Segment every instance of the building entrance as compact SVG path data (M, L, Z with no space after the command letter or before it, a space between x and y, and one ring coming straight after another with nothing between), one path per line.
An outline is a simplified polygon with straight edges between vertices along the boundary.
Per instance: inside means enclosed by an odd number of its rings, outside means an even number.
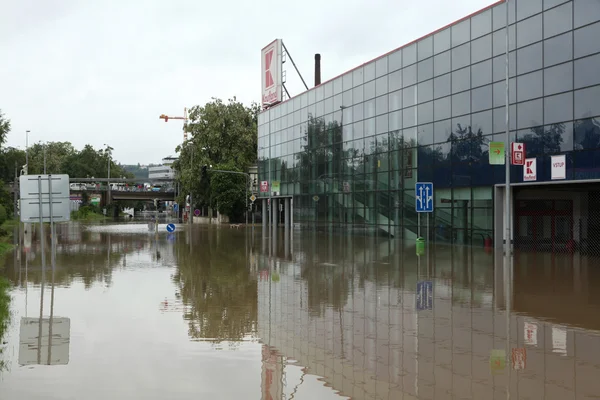
M526 199L515 201L515 231L514 235L515 245L518 248L535 251L568 252L574 244L573 241L573 200L549 200Z

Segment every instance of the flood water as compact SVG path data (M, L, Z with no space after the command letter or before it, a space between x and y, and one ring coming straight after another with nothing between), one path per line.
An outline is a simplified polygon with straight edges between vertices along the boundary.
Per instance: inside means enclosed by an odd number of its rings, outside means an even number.
M294 230L291 237L282 229L274 238L257 229L178 225L171 235L162 224L158 234L150 233L145 223L69 224L57 226L56 263L52 269L48 238L45 270L41 268L40 240L36 232L28 232L20 250L0 261L0 272L14 283L11 321L0 358L5 366L0 374L0 399L455 399L589 399L600 395L600 260L576 256L516 253L511 273L504 270L502 258L479 248L438 246L419 258L411 245L379 237L355 237Z

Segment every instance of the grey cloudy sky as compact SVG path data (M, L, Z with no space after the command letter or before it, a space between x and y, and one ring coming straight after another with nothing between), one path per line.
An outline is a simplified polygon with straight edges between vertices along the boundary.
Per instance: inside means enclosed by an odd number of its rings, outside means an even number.
M322 77L324 81L493 3L496 0L310 0L287 2L271 0L248 1L167 0L0 0L0 109L13 122L7 145L25 148L25 130L31 130L29 141L71 141L78 149L89 143L100 148L105 142L113 147L116 160L123 163L157 163L163 157L175 153L174 149L182 140L182 124L178 121L164 122L157 117L161 114L182 115L184 107L205 103L212 97L228 98L235 96L244 103L260 100L261 70L260 50L277 37L283 40L308 84L313 83L313 53L322 53ZM290 63L286 63L288 89L293 97L304 89Z

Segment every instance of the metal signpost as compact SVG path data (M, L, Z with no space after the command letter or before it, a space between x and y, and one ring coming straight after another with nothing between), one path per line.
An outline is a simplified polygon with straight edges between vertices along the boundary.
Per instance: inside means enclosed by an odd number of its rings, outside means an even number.
M433 183L429 182L416 182L415 185L415 206L418 217L418 240L422 240L420 232L420 213L427 213L426 234L427 240L429 240L429 214L433 212L434 208L433 193ZM417 244L419 247L419 242Z

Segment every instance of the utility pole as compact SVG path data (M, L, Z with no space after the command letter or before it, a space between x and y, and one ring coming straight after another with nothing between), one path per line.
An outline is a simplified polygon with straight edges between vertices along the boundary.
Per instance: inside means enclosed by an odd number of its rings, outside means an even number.
M509 5L510 1L506 0L506 25L505 40L506 44L505 55L505 158L505 205L506 209L505 216L505 228L506 232L505 251L506 258L511 255L511 178L510 174L511 154L510 136L509 113L509 23Z
M29 166L28 159L28 136L30 132L30 130L26 130L26 164L25 175L28 175Z

